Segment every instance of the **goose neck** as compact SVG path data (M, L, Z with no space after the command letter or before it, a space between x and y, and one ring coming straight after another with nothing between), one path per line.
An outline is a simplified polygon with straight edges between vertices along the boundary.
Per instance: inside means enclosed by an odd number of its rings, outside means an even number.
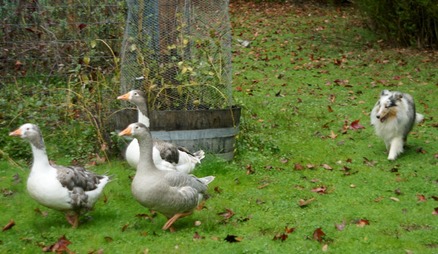
M46 150L44 146L38 146L38 147L33 144L31 144L32 151L33 157L33 168L37 168L46 167L50 165Z
M142 138L138 139L140 156L139 161L137 167L137 171L144 172L153 171L157 170L153 161L153 153L152 151L153 147L153 143L151 138L147 138Z

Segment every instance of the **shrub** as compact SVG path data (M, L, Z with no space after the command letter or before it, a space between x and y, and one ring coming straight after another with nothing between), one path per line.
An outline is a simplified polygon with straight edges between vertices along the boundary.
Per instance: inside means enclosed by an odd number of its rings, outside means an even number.
M109 73L91 65L94 61L92 49L89 53L91 59L84 61L91 64L79 65L71 71L67 81L61 78L48 78L44 76L17 80L15 83L4 83L0 88L2 95L0 99L1 114L0 119L0 156L6 159L30 158L30 150L27 143L8 137L8 132L27 122L36 124L41 128L46 143L50 158L66 157L67 160L77 160L82 164L102 157L106 159L111 155L118 152L111 139L110 133L114 131L113 122L113 114L116 108L120 107L116 98L119 93L119 74L118 59L108 44L101 40L97 40L92 43L91 49L96 48L101 43L110 51L113 57L112 68Z
M398 45L407 46L415 46L419 48L438 48L438 6L435 0L413 0L403 1L381 0L363 0L354 2L364 14L369 18L372 29L376 32L385 36L387 40Z

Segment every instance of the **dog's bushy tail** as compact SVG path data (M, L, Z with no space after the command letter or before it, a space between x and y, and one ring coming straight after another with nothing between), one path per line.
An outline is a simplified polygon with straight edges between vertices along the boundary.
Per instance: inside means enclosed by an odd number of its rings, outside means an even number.
M423 121L424 120L424 116L422 114L418 113L416 113L415 120L416 123L419 123Z

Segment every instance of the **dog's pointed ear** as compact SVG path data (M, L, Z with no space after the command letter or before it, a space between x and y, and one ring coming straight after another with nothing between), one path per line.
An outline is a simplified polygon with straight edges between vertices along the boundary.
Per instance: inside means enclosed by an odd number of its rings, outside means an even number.
M389 90L383 90L380 95L381 96L386 96L390 94Z
M395 94L393 95L396 100L401 100L403 98L403 94L399 92L395 92L397 93L393 93Z

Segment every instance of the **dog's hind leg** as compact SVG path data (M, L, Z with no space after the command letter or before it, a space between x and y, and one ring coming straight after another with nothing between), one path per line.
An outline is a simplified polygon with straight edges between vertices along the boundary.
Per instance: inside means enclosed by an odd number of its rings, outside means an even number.
M391 145L391 141L393 140L384 140L386 148L386 151L389 153Z
M404 142L402 137L395 137L397 138L393 138L393 139L391 142L389 151L388 160L395 160L399 154L401 154L403 151Z

